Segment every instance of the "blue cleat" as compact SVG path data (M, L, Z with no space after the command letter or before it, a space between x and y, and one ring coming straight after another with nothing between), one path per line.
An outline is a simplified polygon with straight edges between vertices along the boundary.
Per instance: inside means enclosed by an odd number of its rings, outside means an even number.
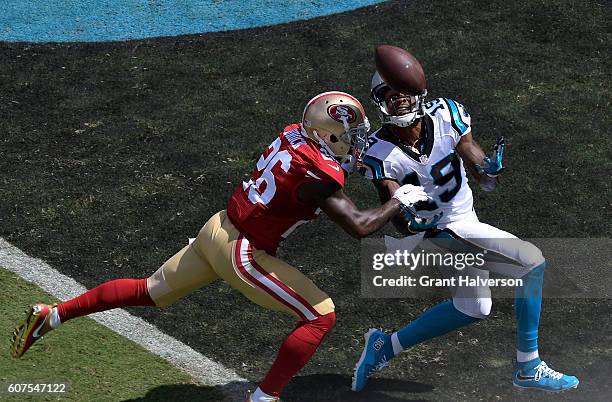
M565 391L573 388L577 388L579 381L576 377L563 374L548 367L546 363L540 360L539 357L528 362L522 363L514 362L513 379L513 386L524 389L536 389L556 393Z
M372 328L364 335L365 341L365 346L359 360L356 365L352 382L352 390L358 392L364 388L368 378L375 372L382 370L389 365L389 360L394 357L390 335L385 334L382 330Z

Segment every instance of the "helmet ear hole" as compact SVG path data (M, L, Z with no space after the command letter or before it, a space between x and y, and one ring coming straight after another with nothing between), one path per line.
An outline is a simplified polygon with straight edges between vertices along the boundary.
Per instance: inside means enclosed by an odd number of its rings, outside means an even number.
M336 135L333 135L333 133L330 137L330 141L333 143L337 143L339 140Z

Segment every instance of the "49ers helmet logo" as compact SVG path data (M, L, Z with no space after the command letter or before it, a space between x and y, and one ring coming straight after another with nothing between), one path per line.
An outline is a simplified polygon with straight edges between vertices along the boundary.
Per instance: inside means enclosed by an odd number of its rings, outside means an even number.
M337 121L342 122L344 117L349 124L355 122L357 118L357 115L353 108L347 105L333 104L327 108L327 112L330 117Z

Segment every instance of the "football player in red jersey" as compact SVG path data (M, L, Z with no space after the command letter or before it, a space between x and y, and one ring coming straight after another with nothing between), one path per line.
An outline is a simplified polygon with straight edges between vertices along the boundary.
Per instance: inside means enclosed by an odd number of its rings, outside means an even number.
M354 237L361 238L377 230L405 208L414 212L413 203L429 200L421 187L407 185L399 188L390 200L378 208L359 210L344 193L345 173L341 164L358 162L365 151L369 126L363 107L353 96L342 92L327 92L318 95L308 102L303 113L302 123L288 125L260 157L250 179L237 187L228 204L227 209L214 214L202 228L194 242L181 249L147 279L120 279L107 282L73 299L55 306L40 303L32 306L24 323L14 331L11 350L14 357L21 357L38 338L70 319L118 307L137 306L165 306L217 279L222 279L255 303L271 309L288 313L296 317L300 322L282 344L276 360L256 391L248 399L252 401L276 401L284 386L309 360L335 321L334 305L329 296L295 268L275 257L280 242L299 225L316 217L322 211Z

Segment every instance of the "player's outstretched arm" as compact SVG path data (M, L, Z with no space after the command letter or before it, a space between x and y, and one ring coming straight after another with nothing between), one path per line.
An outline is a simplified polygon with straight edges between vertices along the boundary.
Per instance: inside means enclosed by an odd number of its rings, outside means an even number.
M442 217L442 212L436 215L429 217L420 217L418 212L413 208L407 208L402 211L404 213L393 216L391 220L394 225L399 232L407 236L413 235L435 228L437 224ZM427 195L422 187L407 185L402 186L394 180L390 179L378 179L372 181L377 190L382 205L387 202L397 194L403 191L399 189L408 189L416 187L427 197L427 201L432 202L431 198Z
M391 199L383 205L377 208L359 210L338 184L312 182L302 185L298 192L298 196L302 201L315 204L323 210L328 216L348 233L355 238L363 238L376 231L386 224L391 217L400 213L400 202L396 199Z
M414 204L429 199L421 187L406 185L397 189L391 198L380 207L362 210L358 209L349 197L345 194L340 186L336 184L312 182L302 185L298 191L298 196L302 201L316 204L334 221L348 233L356 238L362 238L376 231L386 224L390 218L405 210L414 211Z
M377 180L373 180L372 182L377 190L382 205L392 199L393 194L400 188L400 184L393 180L387 179L381 179ZM399 232L405 235L412 235L415 233L409 230L409 221L407 217L403 214L395 214L391 219L392 223Z
M467 169L478 182L483 190L487 191L491 191L495 189L498 183L498 176L501 172L502 168L500 158L500 165L498 171L490 171L495 174L487 173L482 167L487 165L487 160L490 162L480 146L473 137L471 133L468 133L461 138L456 148L464 163Z

